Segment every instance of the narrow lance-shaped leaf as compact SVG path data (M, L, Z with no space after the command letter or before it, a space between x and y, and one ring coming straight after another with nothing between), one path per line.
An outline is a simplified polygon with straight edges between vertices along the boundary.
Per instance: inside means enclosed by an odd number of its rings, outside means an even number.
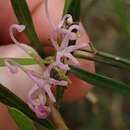
M75 56L82 59L95 61L96 62L108 65L114 67L127 70L130 71L130 60L126 59L124 59L124 58L109 54L110 53L98 52L94 55L93 56L89 56L85 54L81 54L81 51L78 51L74 53Z
M0 102L1 102L11 107L13 107L19 110L29 117L31 119L44 126L51 130L54 130L55 128L49 120L45 119L41 119L37 118L34 112L29 108L27 104L18 97L12 92L8 89L2 85L0 83Z
M16 16L20 24L22 24L26 25L25 33L26 33L31 42L33 46L38 52L41 56L42 57L44 57L45 56L43 52L43 48L41 43L35 31L32 19L31 14L27 5L26 0L11 0L11 3L14 10Z
M64 10L64 14L71 14L72 16L74 21L77 22L80 20L80 0L66 0L65 3Z
M98 74L91 73L82 69L72 66L71 67L71 72L81 79L93 85L95 85L95 87L100 87L98 88L106 89L106 88L110 89L115 92L117 92L124 95L129 96L130 96L130 85L127 84L123 82L117 80L111 79L113 78L108 77Z
M12 118L13 118L20 130L36 130L36 129L32 121L23 113L17 109L12 107L9 107L8 110Z
M31 65L36 64L38 63L31 58L10 58L12 59L16 62L21 65ZM0 58L0 67L6 66L5 65L5 58ZM43 59L42 62L42 64L50 64L50 62L46 60Z
M72 0L65 0L64 8L63 15L67 14L71 4Z

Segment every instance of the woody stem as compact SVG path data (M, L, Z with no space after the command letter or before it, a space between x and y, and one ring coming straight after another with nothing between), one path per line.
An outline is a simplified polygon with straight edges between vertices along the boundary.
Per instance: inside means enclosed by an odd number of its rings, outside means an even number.
M51 117L54 123L58 129L59 130L69 130L69 129L65 123L60 113L55 107L53 103L49 100L48 103L51 109Z

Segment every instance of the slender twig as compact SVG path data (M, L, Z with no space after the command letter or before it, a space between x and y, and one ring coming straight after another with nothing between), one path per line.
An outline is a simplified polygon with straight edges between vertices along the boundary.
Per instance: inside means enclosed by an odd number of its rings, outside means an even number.
M48 99L48 103L51 109L51 117L54 123L58 129L59 130L69 130L69 129L65 123L63 118L62 117L60 113L55 107L53 103Z

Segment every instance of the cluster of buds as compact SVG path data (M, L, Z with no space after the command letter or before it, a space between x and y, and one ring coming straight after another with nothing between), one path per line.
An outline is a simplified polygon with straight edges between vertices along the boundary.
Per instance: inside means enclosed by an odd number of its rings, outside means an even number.
M61 71L65 74L67 73L66 72L70 70L69 64L79 65L79 61L73 56L73 52L81 48L83 48L87 46L87 44L85 43L76 43L79 36L80 30L80 26L76 23L74 23L71 15L69 14L65 15L57 26L54 25L49 16L48 10L47 7L47 0L45 0L46 6L46 14L47 14L50 25L53 27L53 31L50 37L50 40L56 51L53 62L47 66L41 64L42 59L34 49L28 46L17 41L15 37L14 36L13 30L15 29L19 32L20 32L24 31L25 27L24 25L19 25L15 24L10 27L10 35L14 43L32 57L40 66L43 70L42 74L37 73L31 70L27 69L19 64L17 64L14 60L9 58L5 59L5 63L11 73L17 73L18 69L20 69L26 73L30 79L34 81L35 83L34 85L28 93L28 99L27 103L30 108L34 111L38 118L46 118L51 111L50 107L48 106L47 102L48 98L52 103L56 102L56 100L51 89L52 86L56 86L58 85L62 86L66 86L70 83L68 81L62 78L60 79L56 79L52 73L55 70L59 70L60 73ZM75 41L75 45L69 45L70 41Z

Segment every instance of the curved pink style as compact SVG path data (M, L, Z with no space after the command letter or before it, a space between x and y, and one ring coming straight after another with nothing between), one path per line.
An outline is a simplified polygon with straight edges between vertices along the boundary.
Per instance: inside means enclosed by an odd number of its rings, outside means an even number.
M60 80L56 80L50 77L50 74L51 70L55 65L55 63L53 63L48 66L43 74L44 75L41 75L31 70L27 69L20 65L15 62L14 60L10 59L6 60L8 59L5 59L8 68L14 67L15 68L19 68L25 72L28 76L31 80L32 79L39 88L44 89L44 90L48 95L50 99L52 102L56 102L56 100L51 90L52 85L56 85L54 86L58 85L67 86L68 84L68 82L63 80L59 81Z

